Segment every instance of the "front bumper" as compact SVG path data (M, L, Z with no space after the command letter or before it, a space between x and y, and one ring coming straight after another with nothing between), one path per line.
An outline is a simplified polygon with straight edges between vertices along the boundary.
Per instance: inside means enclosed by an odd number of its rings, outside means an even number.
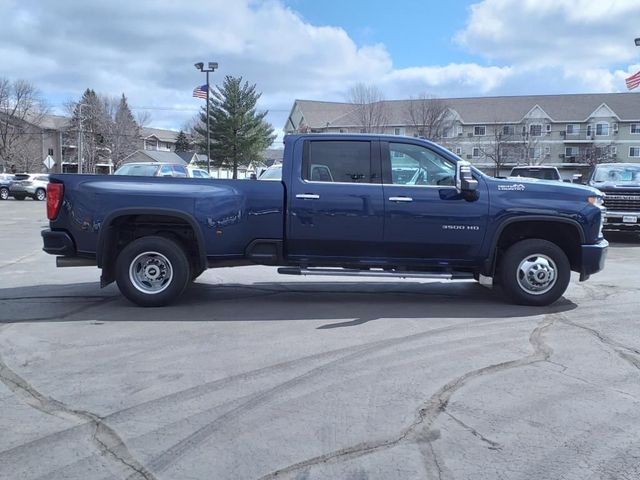
M606 231L640 231L640 212L634 211L630 212L612 211L607 210L604 215L604 220L603 229ZM636 221L629 221L634 219L634 216ZM624 222L625 218L628 221Z
M590 275L601 271L604 267L609 244L607 240L603 239L596 244L584 245L581 246L581 262L580 281L584 281L588 279Z
M76 250L75 245L70 235L64 231L53 231L49 229L45 229L41 233L44 245L43 250L47 253L54 255L75 256L76 254Z

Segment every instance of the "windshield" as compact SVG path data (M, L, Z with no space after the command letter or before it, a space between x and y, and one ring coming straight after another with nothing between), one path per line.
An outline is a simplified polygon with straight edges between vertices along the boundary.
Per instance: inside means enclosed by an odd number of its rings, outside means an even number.
M282 174L282 165L277 165L269 167L267 170L266 169L263 173L259 178L261 180L281 180Z
M593 178L593 182L629 182L640 183L640 164L632 164L628 165L601 165L596 168Z
M147 165L127 164L129 165L124 165L117 170L114 174L117 175L146 176L155 176L158 169L158 165Z

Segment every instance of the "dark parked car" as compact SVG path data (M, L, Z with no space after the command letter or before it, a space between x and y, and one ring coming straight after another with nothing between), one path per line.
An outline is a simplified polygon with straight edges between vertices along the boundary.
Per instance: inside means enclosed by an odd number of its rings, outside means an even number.
M501 180L488 177L447 150L426 140L400 136L307 134L286 136L281 181L212 180L68 175L52 175L47 206L50 229L42 231L45 251L58 256L58 266L96 265L102 269L101 286L116 281L121 292L135 304L158 307L176 299L206 268L240 266L253 263L279 266L279 273L298 275L372 276L394 278L476 279L483 285L499 284L512 302L529 305L547 305L557 300L568 287L572 271L578 272L582 282L603 268L608 244L602 235L602 192L590 187L525 179Z
M604 203L606 210L604 217L604 230L611 231L617 231L640 232L640 164L622 163L612 163L596 165L587 183L605 193Z

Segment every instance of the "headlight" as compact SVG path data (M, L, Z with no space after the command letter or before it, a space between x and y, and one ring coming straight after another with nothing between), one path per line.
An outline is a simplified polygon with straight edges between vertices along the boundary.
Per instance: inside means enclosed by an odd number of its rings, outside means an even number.
M598 207L602 207L604 206L604 202L603 197L599 196L588 196L587 199L588 203Z

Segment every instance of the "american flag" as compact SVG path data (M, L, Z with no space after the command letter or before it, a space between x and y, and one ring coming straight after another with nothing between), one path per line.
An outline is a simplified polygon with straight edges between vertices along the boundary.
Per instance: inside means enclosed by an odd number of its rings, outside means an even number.
M206 99L207 99L207 84L196 87L193 91L193 92L192 96L197 98Z
M625 79L626 85L628 89L628 90L632 90L639 86L640 84L640 71L638 71L638 72L631 76Z

